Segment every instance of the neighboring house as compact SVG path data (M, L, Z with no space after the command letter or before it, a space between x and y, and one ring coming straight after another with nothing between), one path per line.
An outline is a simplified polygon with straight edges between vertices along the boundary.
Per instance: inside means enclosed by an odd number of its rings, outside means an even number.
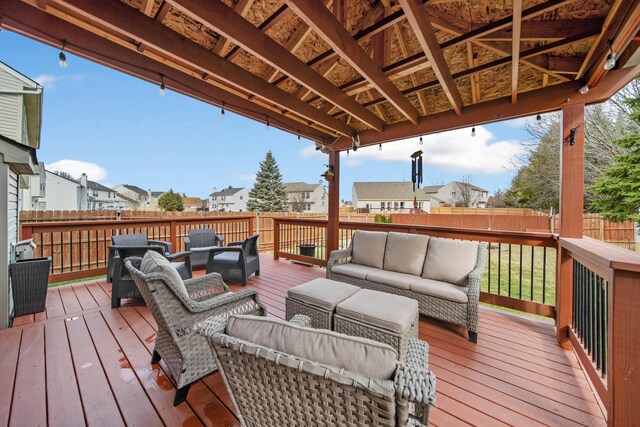
M144 209L147 201L148 195L147 191L141 188L134 185L126 184L121 184L112 188L115 190L122 196L130 200L130 209Z
M0 211L6 212L6 216L0 222L0 329L8 327L13 304L10 290L9 263L15 259L15 245L19 237L19 218L18 213L20 209L19 189L26 188L29 184L28 176L38 173L36 151L40 146L42 115L42 86L0 61Z
M96 182L88 180L86 181L87 193L87 209L92 210L110 210L119 208L124 209L130 209L132 200L125 196L118 194L116 190L105 186ZM83 174L85 180L87 175Z
M432 207L436 207L448 205L453 207L457 206L461 206L479 208L486 208L489 196L488 191L469 183L465 183L457 181L454 181L444 185L428 186L423 187L424 192L432 198Z
M413 183L409 182L353 182L352 199L353 208L357 210L367 210L372 213L409 213L414 207L414 199L416 207L426 212L430 212L430 197L419 189L413 190Z
M162 211L158 204L159 198L167 191L153 191L149 189L147 192L146 200L141 208L142 210L153 211Z
M206 210L204 207L205 203L198 197L183 197L183 202L184 212L194 212Z
M213 191L209 196L209 211L243 212L247 210L246 205L249 195L249 191L246 187L238 188L233 188L231 186L220 191L216 191L215 186Z
M287 194L289 211L299 212L328 213L327 192L322 183L313 184L309 184L302 182L284 183L285 190Z

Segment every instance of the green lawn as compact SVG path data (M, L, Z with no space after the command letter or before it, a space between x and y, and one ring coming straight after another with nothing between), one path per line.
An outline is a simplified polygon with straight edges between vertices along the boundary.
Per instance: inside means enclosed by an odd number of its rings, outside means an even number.
M82 282L96 280L106 279L106 278L105 274L101 276L95 276L91 277L72 280L68 281L53 283L48 285L50 288L59 286L64 285Z
M546 272L545 268L545 248L511 244L511 255L509 251L509 244L501 244L499 249L498 244L492 243L491 248L487 253L487 260L484 274L481 283L481 290L487 292L543 303L550 305L555 305L556 257L556 248L546 248ZM520 252L522 248L522 259ZM545 282L543 286L543 277Z

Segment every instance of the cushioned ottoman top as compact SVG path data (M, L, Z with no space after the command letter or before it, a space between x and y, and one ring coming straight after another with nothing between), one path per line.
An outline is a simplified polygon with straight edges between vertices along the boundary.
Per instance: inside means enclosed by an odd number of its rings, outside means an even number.
M344 301L338 304L336 308L336 313L350 318L401 334L405 332L416 318L418 314L418 302L410 298L366 289L362 289Z
M338 304L359 291L359 287L350 284L322 278L318 278L298 286L289 289L287 293L288 297L318 307L328 310L333 310Z

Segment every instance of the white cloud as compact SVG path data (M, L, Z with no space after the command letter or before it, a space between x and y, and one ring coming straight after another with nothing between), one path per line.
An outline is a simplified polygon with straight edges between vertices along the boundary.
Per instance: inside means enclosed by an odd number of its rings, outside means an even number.
M100 182L105 182L108 176L106 169L95 163L69 159L63 159L46 165L47 170L54 172L55 171L63 171L68 173L73 177L77 179L81 176L82 173L86 173L89 180Z
M254 182L256 179L256 174L245 174L240 173L236 174L236 179L243 181Z
M476 136L472 137L468 128L430 135L423 137L423 145L418 145L418 138L412 138L383 144L383 148L380 152L377 146L364 147L355 152L351 152L348 165L357 165L357 162L367 158L388 161L398 161L409 162L411 154L418 150L423 150L423 161L425 166L436 166L457 171L491 174L501 173L518 163L518 155L523 152L523 145L518 141L493 141L494 135L484 127L476 126Z
M57 76L49 74L43 74L38 76L37 76L32 80L34 80L44 87L48 89L54 89L56 85L57 82L64 80L64 76Z

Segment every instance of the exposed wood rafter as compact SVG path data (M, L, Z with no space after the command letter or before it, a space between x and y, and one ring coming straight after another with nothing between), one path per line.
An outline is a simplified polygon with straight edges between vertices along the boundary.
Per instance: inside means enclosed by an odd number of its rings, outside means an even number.
M391 104L413 123L417 123L419 114L413 105L404 97L400 91L373 61L337 19L324 7L318 8L315 0L286 0L290 8L294 9L295 13L306 21L309 26L319 35L357 71L364 77L382 94L388 99Z
M240 16L245 17L251 8L255 0L239 0L236 6L236 11ZM217 54L223 56L225 51L231 43L226 37L220 36L213 50Z
M375 114L363 107L354 99L338 89L330 82L315 72L311 70L298 58L243 18L221 1L215 0L205 4L195 0L168 0L172 5L180 9L183 13L215 30L280 71L294 79L354 116L369 126L379 131L383 130L383 122Z
M513 0L512 27L513 32L512 41L512 94L511 92L512 104L517 102L519 75L520 40L522 17L522 0Z
M459 115L462 113L463 102L452 75L434 31L430 18L423 5L421 0L399 0L401 6L424 52L428 59L435 74L452 106L454 111Z

